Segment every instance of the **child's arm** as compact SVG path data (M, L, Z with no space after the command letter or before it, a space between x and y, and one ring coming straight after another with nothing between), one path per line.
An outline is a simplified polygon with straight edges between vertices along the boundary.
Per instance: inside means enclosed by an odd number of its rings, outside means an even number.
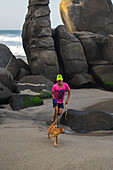
M52 98L55 99L54 92L52 92Z
M57 103L57 100L55 99L54 92L52 92L53 104Z
M65 104L69 104L68 103L70 97L70 93L71 93L69 89L68 93L67 100L66 98Z

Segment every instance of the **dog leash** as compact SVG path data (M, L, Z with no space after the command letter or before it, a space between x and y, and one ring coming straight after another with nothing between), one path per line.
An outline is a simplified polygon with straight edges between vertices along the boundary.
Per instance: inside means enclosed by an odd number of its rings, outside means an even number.
M67 115L67 105L66 103L66 109L65 118L68 122Z

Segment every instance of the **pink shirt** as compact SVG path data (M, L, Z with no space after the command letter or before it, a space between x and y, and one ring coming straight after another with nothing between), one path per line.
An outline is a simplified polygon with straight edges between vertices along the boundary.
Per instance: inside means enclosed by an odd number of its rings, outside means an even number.
M59 104L64 103L64 98L66 90L69 91L70 89L68 85L68 84L63 82L63 86L61 89L58 85L58 83L54 84L52 90L52 92L55 92L55 98L57 101L57 103L61 103Z

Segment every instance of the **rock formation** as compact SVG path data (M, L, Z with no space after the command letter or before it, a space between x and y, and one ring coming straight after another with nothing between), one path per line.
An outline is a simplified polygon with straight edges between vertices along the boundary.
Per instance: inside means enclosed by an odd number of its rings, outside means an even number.
M112 90L113 92L113 65L108 64L106 65L101 65L92 67L91 71L94 78L95 78L96 82L98 82L98 86L99 85L103 87L108 90Z
M51 26L50 21L50 10L48 5L49 1L50 0L30 0L29 2L29 6L28 13L26 17L26 20L23 27L23 35L22 33L23 40L23 44L27 57L31 72L31 74L38 75L43 75L48 78L54 81L59 68L58 67L58 62L56 53L54 47L54 42L52 36Z
M2 84L2 82L0 82L0 104L4 104L9 103L9 99L13 96L13 94L7 87Z
M0 82L5 86L11 91L13 92L14 90L14 80L12 75L9 71L4 68L1 68L0 66Z
M9 71L4 68L0 68L0 104L3 103L8 103L10 98L13 94L12 92L14 91L14 82L13 77Z
M71 33L75 33L77 31L90 31L94 33L99 33L107 35L109 34L113 34L113 8L111 0L61 0L60 7L60 11L62 20L64 24Z
M43 104L43 100L38 98L37 95L34 95L30 94L32 95L28 94L14 94L11 100L11 106L13 110L20 110L28 107L39 106Z
M61 124L68 126L73 130L78 133L87 133L92 131L105 130L112 130L113 128L113 118L112 114L101 111L94 111L88 112L80 111L72 109L68 109L67 113L68 113L66 117L65 116L66 112L64 112L60 120Z
M70 86L74 88L85 87L95 87L96 84L106 88L105 83L110 80L113 75L112 70L113 56L112 58L113 50L113 39L112 35L108 35L109 33L113 34L113 21L112 23L113 15L113 9L112 5L111 0L100 0L102 1L94 0L62 0L60 6L61 16L65 26L59 26L52 31L50 23L50 11L48 5L50 0L30 0L28 12L25 23L23 27L23 43L25 51L26 52L31 74L42 75L47 78L55 82L56 75L58 72L63 74L64 80L69 83ZM17 81L24 76L30 74L21 68L20 73L17 78ZM104 70L106 73L106 77L105 75L103 79ZM110 89L112 89L111 86L110 84ZM67 28L66 30L65 25ZM109 85L106 86L109 87Z
M17 84L17 91L19 92L24 90L29 89L32 91L37 92L39 92L43 90L51 91L53 84L54 83L50 80L42 76L38 75L32 75L30 76L26 76L22 79L19 80Z
M113 35L111 35L109 34L103 41L104 44L103 49L103 56L105 60L107 60L113 64Z
M59 64L61 61L62 65L61 64L66 79L70 79L71 76L72 78L74 74L82 72L87 73L88 71L88 67L87 62L85 57L83 48L79 40L73 35L66 30L65 26L58 26L55 30L55 41L57 54L59 59Z
M87 61L89 65L94 65L99 61L104 60L102 52L103 43L103 39L105 38L104 36L100 34L96 34L89 32L75 32L75 36L79 39L84 49L85 54Z
M67 81L71 86L75 87L79 87L82 85L84 85L90 83L94 83L92 76L88 74L88 66L87 61L85 56L83 47L80 41L73 35L69 32L67 30L65 27L66 26L61 25L63 26L59 26L55 29L54 34L55 46L57 53L59 63L60 71L64 76L66 82Z
M14 56L6 45L0 44L0 67L2 67L8 70L13 76L13 78L15 78L19 72L19 65L17 60L15 56Z

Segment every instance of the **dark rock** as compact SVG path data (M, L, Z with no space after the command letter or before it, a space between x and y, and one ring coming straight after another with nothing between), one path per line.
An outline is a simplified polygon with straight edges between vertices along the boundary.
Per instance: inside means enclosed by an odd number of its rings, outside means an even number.
M29 0L29 3L32 5L45 5L49 4L49 0Z
M90 33L91 32L86 33L88 32L84 32L80 33L79 32L75 33L75 35L80 41L83 46L85 54L88 64L93 65L96 61L100 60L104 60L102 52L103 43L103 39L105 38L103 35Z
M107 60L112 63L113 63L113 35L108 35L104 40L103 54L105 60Z
M67 113L67 117L66 114L65 116L66 112L64 112L60 120L60 123L64 125L68 126L73 130L78 133L87 133L92 131L105 130L109 130L113 129L113 118L112 114L101 111L98 111L86 112L70 109L68 109Z
M9 71L4 68L0 68L0 82L5 86L11 91L15 90L14 89L14 81L13 77Z
M17 91L20 92L22 90L30 89L32 91L36 92L40 92L45 89L46 90L51 91L53 84L54 83L50 80L44 77L39 75L35 76L31 75L33 76L27 76L20 80L17 84Z
M52 98L52 93L50 91L44 90L42 91L38 94L38 96L39 98L44 99L48 98Z
M10 99L12 109L15 110L20 110L25 108L30 107L38 106L43 104L43 100L38 97L39 96L24 94L14 94L11 100Z
M24 68L25 70L30 71L29 65L23 60L20 58L18 58L18 63L20 68Z
M93 76L95 79L95 80L98 84L106 89L107 87L107 90L113 90L113 83L112 85L113 79L113 65L103 65L99 66L96 66L92 67L91 71ZM111 84L106 84L106 82L111 82Z
M0 104L2 104L6 103L4 104L9 103L9 99L11 98L13 94L7 87L3 85L1 81L0 82Z
M19 71L19 67L18 62L15 56L14 56L6 45L0 44L0 67L2 67L6 69L12 74L14 78L16 77Z
M61 25L62 26L58 26L55 31L55 41L56 49L59 61L60 69L61 71L62 69L64 74L65 80L68 80L73 77L73 75L81 72L86 73L88 72L88 67L87 62L85 57L83 48L79 40L73 35L67 31L65 27Z
M42 0L44 1L38 0L30 0L29 3L29 8L25 23L24 23L22 36L23 40L23 44L27 57L30 68L31 74L36 75L43 75L48 78L54 81L57 73L58 73L59 70L57 56L54 47L54 42L52 36L51 26L50 21L50 10L48 5L49 1L47 0Z
M60 4L60 9L61 17L64 23L68 29L71 33L75 33L77 29L77 31L90 31L94 33L99 33L107 35L109 34L113 34L113 6L111 0L100 0L102 1L94 0L71 0L62 0Z
M70 87L74 88L87 87L96 87L96 84L92 76L86 73L78 73L80 74L75 74L73 78L69 81L68 82L70 86Z
M30 71L27 70L23 68L20 68L20 71L18 75L18 76L14 79L19 80L26 76L30 75Z
M92 65L94 66L105 65L110 65L111 63L112 62L105 60L100 60L102 59L98 60L95 60Z
M88 36L86 35L90 36L92 36L96 35L92 32L86 31L77 31L73 34L79 39L79 37L84 36Z

